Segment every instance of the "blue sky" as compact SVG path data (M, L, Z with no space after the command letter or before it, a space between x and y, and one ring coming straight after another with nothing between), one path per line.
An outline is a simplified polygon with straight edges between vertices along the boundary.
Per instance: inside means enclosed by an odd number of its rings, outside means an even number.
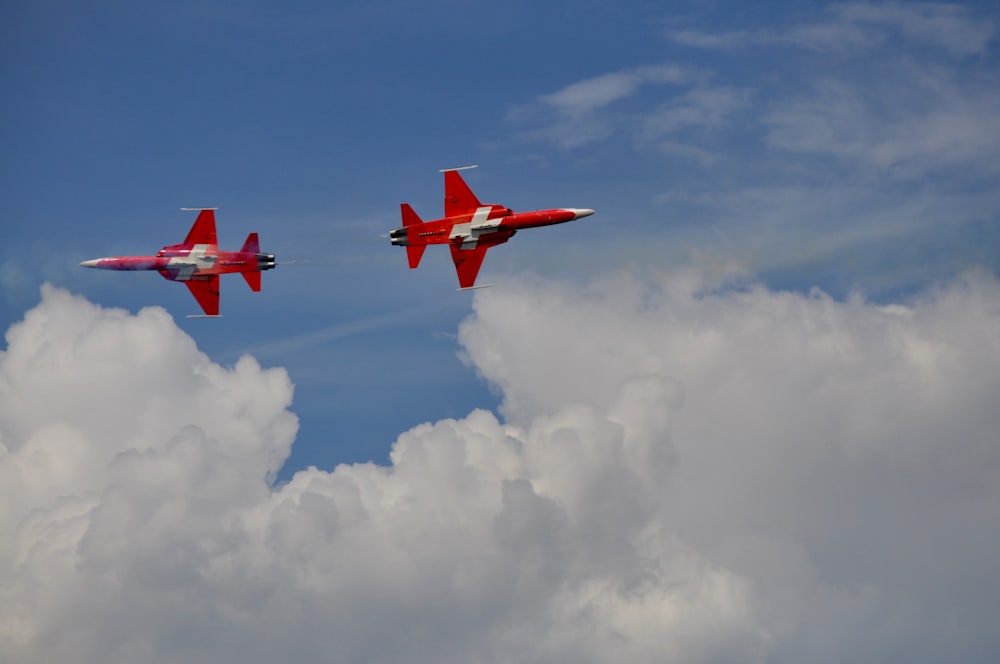
M265 275L265 291L252 297L238 279L224 280L222 321L178 321L211 357L230 363L247 350L291 372L303 429L289 468L385 457L395 434L419 422L496 405L495 395L456 358L455 327L469 311L470 295L453 292L446 252L433 252L421 271L407 273L404 256L377 235L397 225L398 203L408 200L426 219L441 210L440 167L480 163L468 179L481 198L521 209L562 206L593 207L600 214L576 225L527 233L491 254L483 272L490 283L523 271L579 281L624 267L663 268L709 257L777 287L805 290L818 286L840 297L858 287L873 297L894 297L974 265L998 268L996 50L989 2L864 12L862 5L813 3L604 3L367 3L95 3L7 3L3 22L2 189L5 241L0 249L4 328L36 302L41 282L61 285L111 307L165 306L177 317L195 310L188 293L151 275L99 274L77 269L77 262L94 256L150 252L182 238L192 220L180 207L217 205L221 243L235 249L251 230L282 260L302 261Z
M1000 16L995 2L380 2L74 2L9 1L0 8L0 330L0 627L0 650L13 661L265 661L338 657L343 661L995 661L1000 590L995 517L1000 506L996 395L1000 389ZM446 248L430 248L417 271L383 235L398 224L401 201L429 220L442 211L442 168L478 164L465 178L481 199L520 210L581 206L598 212L575 223L527 231L488 254L479 279L491 288L461 293ZM186 289L152 274L85 270L78 262L99 256L150 253L184 238L198 206L216 206L220 246L236 250L250 231L282 262L253 294L239 277L222 278L221 320L186 319L199 308Z

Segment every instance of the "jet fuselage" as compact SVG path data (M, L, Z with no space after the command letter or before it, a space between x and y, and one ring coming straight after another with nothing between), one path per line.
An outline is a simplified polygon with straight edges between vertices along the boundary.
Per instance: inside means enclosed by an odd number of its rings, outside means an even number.
M161 251L155 256L124 256L100 258L81 262L81 266L102 269L129 271L153 270L160 271L186 271L189 276L209 275L273 269L275 265L275 256L270 254L243 252L233 252L199 253L195 250L180 250L176 251Z
M183 243L165 246L154 256L123 256L99 258L80 262L81 266L92 268L123 271L156 270L167 280L184 282L198 302L207 316L217 316L219 311L219 274L241 273L252 290L256 292L261 290L261 271L272 269L276 266L274 254L260 253L258 233L250 233L240 251L218 251L214 208L201 210Z
M444 204L444 216L440 219L424 222L408 204L400 204L403 226L389 231L391 245L406 247L410 269L417 268L426 246L434 244L449 244L461 288L472 288L486 252L489 248L506 242L522 229L553 225L575 220L594 214L594 210L582 208L560 208L517 213L502 205L482 204L464 181L456 168L444 172L445 195Z
M516 213L505 207L495 205L479 207L474 214L466 214L425 222L418 226L403 226L390 232L391 244L398 246L443 244L475 238L480 243L498 240L492 244L504 243L519 230L564 223L594 214L591 209L563 208Z

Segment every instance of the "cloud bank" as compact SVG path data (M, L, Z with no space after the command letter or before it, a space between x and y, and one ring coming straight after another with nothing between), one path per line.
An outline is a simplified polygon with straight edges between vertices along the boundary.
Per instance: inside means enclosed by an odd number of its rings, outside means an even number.
M1000 535L993 526L1000 503L1000 411L1000 283L991 275L971 275L905 305L877 306L863 300L729 287L691 273L621 277L584 289L530 280L479 293L459 336L469 363L502 393L502 421L487 411L416 427L397 438L387 466L366 464L300 471L283 487L268 486L296 434L288 376L245 357L230 369L212 363L160 308L132 316L46 287L41 303L8 332L0 370L0 646L6 662L233 662L286 660L491 662L836 661L990 661L1000 647L994 624L1000 588Z

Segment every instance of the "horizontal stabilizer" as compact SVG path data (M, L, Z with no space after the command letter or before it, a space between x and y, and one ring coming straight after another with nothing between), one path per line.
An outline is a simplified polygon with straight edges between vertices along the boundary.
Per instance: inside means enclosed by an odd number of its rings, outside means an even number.
M252 291L257 292L261 291L261 272L259 271L241 272Z
M417 268L428 245L409 245L406 247L409 266L412 269Z

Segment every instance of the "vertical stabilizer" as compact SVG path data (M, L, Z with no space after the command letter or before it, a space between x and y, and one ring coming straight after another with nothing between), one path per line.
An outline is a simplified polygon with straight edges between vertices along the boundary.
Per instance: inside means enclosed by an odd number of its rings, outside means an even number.
M241 252L258 254L256 253L260 253L258 234L255 232L249 234L241 250Z
M421 224L424 222L408 203L405 203L400 204L402 221L404 227Z
M414 230L413 237L419 240L419 230L413 227L423 226L424 222L408 203L401 203L400 208L403 227L391 231L392 245L406 246L409 265L411 269L418 266L426 248L426 243L410 244L410 229Z

